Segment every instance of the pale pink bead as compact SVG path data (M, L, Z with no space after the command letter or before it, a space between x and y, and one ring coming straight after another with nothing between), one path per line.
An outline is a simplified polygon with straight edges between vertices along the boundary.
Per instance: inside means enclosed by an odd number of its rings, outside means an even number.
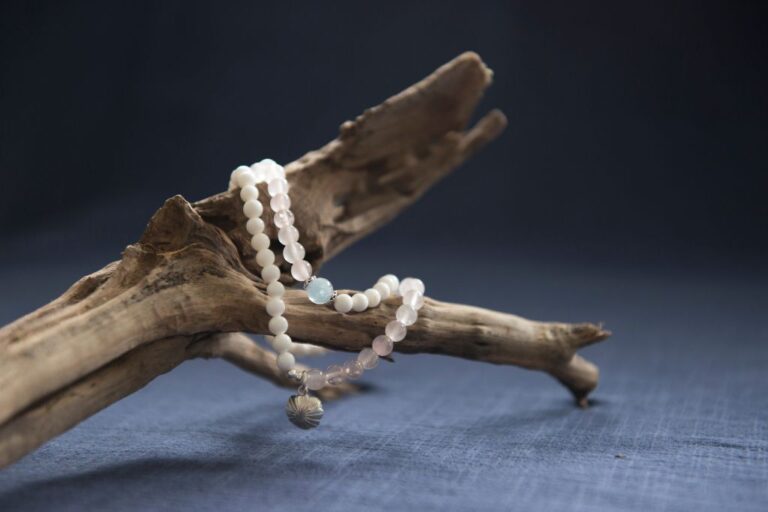
M293 225L294 221L294 217L293 213L289 210L284 210L275 213L274 218L274 224L279 228L283 228L290 225Z
M394 342L398 342L404 339L406 334L407 330L406 326L401 322L397 320L393 320L386 325L385 330L385 334Z
M372 348L377 355L382 357L391 354L393 347L393 342L386 335L380 335L373 339Z
M305 249L301 244L297 242L293 242L288 244L284 247L283 254L285 260L290 263L294 263L303 259L305 255Z
M370 348L365 348L358 354L357 361L366 369L371 369L375 368L378 364L378 360L379 356Z
M271 180L268 184L268 191L270 195L274 197L279 194L287 194L288 190L288 184L286 179L279 177Z
M425 289L424 283L419 279L410 277L402 280L399 287L399 295L405 295L408 291L415 290L424 295Z
M335 385L343 383L346 377L345 372L343 367L339 365L330 365L326 371L326 379L329 385Z
M270 205L271 209L275 212L289 209L291 205L291 201L289 196L285 194L279 194L270 199Z
M418 317L417 313L410 305L403 304L397 309L396 314L396 319L406 326L413 325L416 321Z
M421 293L416 290L410 290L403 295L403 304L408 305L417 311L423 306L424 302L424 297Z
M346 361L343 366L345 375L347 379L353 380L359 378L363 373L364 369L362 365L356 360Z
M281 244L285 246L290 243L298 241L299 237L299 233L297 229L294 225L290 225L279 229L278 234L278 238Z
M311 390L318 390L323 388L326 384L326 375L321 371L316 369L312 369L307 372L306 377L306 383L307 387Z
M291 274L295 280L300 281L305 281L309 279L312 275L312 267L306 260L301 260L294 263L291 268Z

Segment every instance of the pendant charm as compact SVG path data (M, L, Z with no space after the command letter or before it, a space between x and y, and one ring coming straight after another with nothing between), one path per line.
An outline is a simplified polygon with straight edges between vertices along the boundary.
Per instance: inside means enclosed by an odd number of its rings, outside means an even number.
M286 413L290 421L299 428L306 429L310 429L318 426L323 416L324 412L321 401L317 398L306 394L300 394L298 395L292 395L289 399L286 406Z

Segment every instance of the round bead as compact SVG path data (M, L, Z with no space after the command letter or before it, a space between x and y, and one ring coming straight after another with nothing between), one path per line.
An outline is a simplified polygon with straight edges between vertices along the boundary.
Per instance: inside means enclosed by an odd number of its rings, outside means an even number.
M410 277L409 278L403 279L399 287L399 294L403 295L411 290L415 290L423 295L425 291L425 287L423 282L419 279Z
M277 177L268 182L268 191L270 195L274 197L279 194L287 194L288 190L288 185L287 180L281 177Z
M250 168L252 173L253 173L257 183L261 183L265 181L266 173L264 166L259 162L252 164Z
M268 248L270 245L270 240L268 236L264 233L260 233L254 235L251 239L251 244L252 248L258 251Z
M326 304L332 299L334 291L331 283L328 279L322 278L315 278L307 285L306 290L309 300L316 304Z
M380 335L373 339L372 348L377 355L382 357L388 355L392 352L394 344L386 335Z
M357 361L366 369L372 369L376 367L378 363L379 356L370 348L365 348L358 354Z
M277 358L277 365L279 369L285 372L289 371L294 368L295 364L295 359L294 355L289 352L284 352L279 354Z
M351 360L344 363L343 368L344 374L348 379L353 380L359 378L362 374L364 370L363 366L356 360Z
M280 270L275 264L271 264L262 268L261 274L263 281L269 284L278 280L280 276Z
M290 197L286 194L278 194L271 199L270 204L271 209L275 212L289 209L291 205Z
M300 281L305 281L309 279L312 275L312 268L310 264L305 260L301 260L293 264L291 268L291 274L295 280Z
M285 246L293 242L297 242L299 238L299 233L297 229L294 225L290 225L279 229L278 234L278 241Z
M289 225L293 225L294 221L294 214L289 210L284 210L275 213L273 220L275 225L279 228L283 228Z
M372 288L379 292L381 300L383 300L389 297L391 293L391 289L387 283L383 282L379 282Z
M244 202L243 211L245 216L249 218L260 217L263 211L263 207L261 203L256 199L250 199Z
M235 181L238 186L242 188L251 185L255 185L256 181L256 177L254 175L251 171L249 167L241 166L244 169L243 172L239 173Z
M403 303L411 307L417 311L423 306L424 302L424 298L422 294L416 290L408 290L403 296Z
M326 377L327 383L331 385L335 385L343 383L345 379L345 372L343 367L339 365L329 365L326 371Z
M261 218L255 217L249 219L246 224L246 228L249 234L254 235L258 234L263 233L265 226L264 222Z
M292 242L285 246L283 252L283 256L286 261L290 263L294 263L303 259L306 252L304 248L300 243L296 242Z
M259 266L264 267L269 265L273 263L275 259L275 255L270 249L266 248L258 251L256 255L256 262Z
M291 339L287 334L283 333L284 334L279 334L273 337L272 342L272 347L278 354L284 352L290 351L293 347L293 343Z
M267 287L267 294L272 297L279 298L283 296L285 291L284 285L278 281L272 281Z
M259 195L258 189L253 185L247 185L241 189L240 194L241 200L245 202L249 200L257 200Z
M235 183L237 186L237 178L241 175L246 172L249 172L251 169L247 166L241 165L236 168L236 169L232 171L231 176L231 181Z
M376 307L380 304L381 300L381 296L379 292L372 288L368 288L364 293L368 300L368 307Z
M396 319L400 322L406 326L413 325L416 321L418 317L417 313L410 305L403 304L397 309L396 314Z
M334 307L338 312L343 313L347 313L351 311L353 304L352 297L347 294L338 294L334 300Z
M394 342L398 342L404 339L407 331L406 326L401 322L397 320L393 320L386 325L385 330L385 334Z
M268 314L273 317L282 315L285 310L285 304L283 300L279 298L270 298L266 304L266 310Z
M366 295L362 293L355 293L352 297L352 309L357 312L361 312L366 310L368 306L368 299Z
M288 323L284 316L276 316L271 318L268 324L269 329L272 333L276 335L285 333L288 328Z
M318 390L323 388L326 384L326 378L325 374L321 371L316 369L311 369L306 374L306 379L305 383L310 390Z
M378 281L384 282L388 284L391 290L397 290L399 286L400 282L397 276L393 274L388 274L381 277Z

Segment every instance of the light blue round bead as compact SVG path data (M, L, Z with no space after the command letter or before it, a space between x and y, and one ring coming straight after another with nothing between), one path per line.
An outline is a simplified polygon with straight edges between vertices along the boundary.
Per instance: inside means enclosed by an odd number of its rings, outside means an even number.
M306 291L311 302L318 304L325 304L329 302L333 296L334 290L330 280L323 278L315 278L306 286Z

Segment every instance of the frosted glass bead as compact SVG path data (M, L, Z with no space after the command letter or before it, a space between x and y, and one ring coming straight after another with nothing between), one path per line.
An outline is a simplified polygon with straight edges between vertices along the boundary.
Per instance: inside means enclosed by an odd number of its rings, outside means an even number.
M270 297L279 298L283 296L285 291L284 285L278 281L272 281L267 287L267 293Z
M392 341L386 335L380 335L373 339L372 348L376 354L382 357L391 354L394 345Z
M274 197L279 194L287 194L288 190L288 185L287 180L281 177L277 177L268 182L268 191L270 195Z
M423 282L419 279L410 277L409 278L403 279L399 287L399 294L403 295L411 290L415 290L423 295L425 291L425 287Z
M378 281L383 281L389 285L390 289L394 291L398 289L400 282L397 276L393 274L388 274L381 277Z
M292 339L287 334L283 333L284 334L279 334L273 337L272 341L271 341L273 349L278 353L287 352L291 350L293 346Z
M265 226L264 222L261 218L255 217L249 219L246 224L246 228L249 234L254 235L258 234L263 233Z
M385 334L394 342L398 342L404 339L407 331L406 326L401 322L397 320L393 320L386 325L385 330Z
M334 300L334 307L338 312L343 313L347 313L351 311L353 304L352 297L347 294L339 294Z
M279 194L270 199L270 205L271 209L275 212L289 209L291 205L291 201L289 196L285 194Z
M309 279L312 275L312 267L308 262L304 260L300 260L291 266L291 274L295 280L300 281L305 281Z
M266 310L269 316L273 317L282 315L285 310L285 304L283 300L279 298L270 298L266 304Z
M308 371L306 375L306 379L305 383L310 390L318 390L323 388L326 384L326 378L325 374L321 370L313 369Z
M418 317L417 313L410 305L403 304L397 309L396 314L396 319L404 325L407 326L413 325L416 321Z
M370 348L365 348L361 350L357 357L357 361L366 369L372 369L376 367L378 363L379 356Z
M263 281L269 284L278 280L280 276L280 270L275 264L271 264L262 268L261 274Z
M247 185L241 189L240 194L241 200L245 202L249 200L257 200L259 195L258 189L253 185Z
M243 210L245 216L249 218L260 217L263 211L263 207L261 203L256 199L249 199L244 203Z
M303 259L306 253L305 249L299 242L293 242L288 244L284 246L283 255L285 260L290 263L294 263Z
M359 378L363 373L364 369L362 365L356 360L346 361L343 366L343 370L345 375L347 379L353 380Z
M343 383L345 379L345 372L343 367L339 365L329 365L326 371L326 377L327 383L331 385L335 385Z
M416 290L411 290L403 294L403 303L411 307L417 311L423 306L424 302L424 298L422 294Z
M255 185L256 179L254 175L248 167L242 166L245 169L240 173L239 173L235 181L237 185L241 188L251 185Z
M277 358L277 364L279 369L285 372L289 371L294 368L295 364L295 359L294 355L289 352L284 352L279 354Z
M251 239L251 245L254 250L259 251L268 248L270 245L270 240L268 236L264 233L260 233L254 235Z
M381 296L379 292L372 288L368 288L364 293L368 300L368 307L376 307L380 304Z
M379 282L372 288L379 292L382 301L389 297L391 293L391 289L387 283L383 282Z
M285 333L288 328L288 323L284 316L276 316L271 318L268 324L269 329L272 333L276 335Z
M355 293L352 297L352 309L357 312L361 312L366 310L368 306L368 299L365 294L361 293Z
M328 279L322 278L315 278L307 285L306 290L309 300L316 304L325 304L329 302L333 296L334 290L332 284Z
M294 225L290 225L279 229L278 234L278 238L281 244L285 246L293 242L297 242L299 238L299 233L297 229Z
M289 210L284 210L275 213L274 218L274 224L279 228L283 228L290 225L293 225L294 221L294 214Z
M274 253L270 249L266 248L265 249L259 250L256 255L256 261L259 266L264 267L274 263L275 257Z
M265 181L266 175L266 171L263 165L259 162L252 164L250 168L252 173L253 173L257 183L261 183Z

